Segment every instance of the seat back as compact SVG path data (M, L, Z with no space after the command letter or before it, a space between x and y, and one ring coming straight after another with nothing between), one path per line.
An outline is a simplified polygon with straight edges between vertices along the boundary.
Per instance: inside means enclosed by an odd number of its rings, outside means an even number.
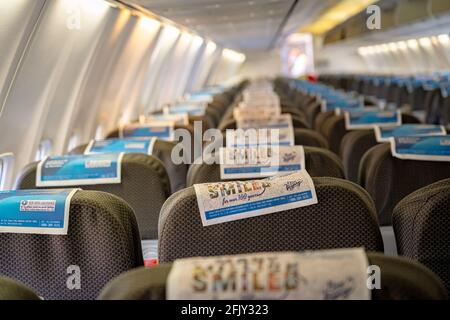
M422 86L418 86L413 89L411 93L411 106L413 111L425 110L424 109L427 92Z
M332 115L327 118L323 123L320 131L327 141L329 145L330 150L338 154L339 154L341 143L344 136L350 131L346 129L345 123L345 119L344 115ZM416 117L406 114L402 114L402 123L421 123Z
M381 289L375 289L371 291L372 296L372 300L445 300L447 297L444 287L436 275L424 266L418 263L403 258L386 256L379 253L368 252L367 255L370 265L376 265L380 267L381 271ZM99 297L100 300L166 300L166 291L167 281L173 265L170 263L156 266L149 269L141 268L136 269L123 274L112 281L105 287Z
M407 160L403 160L393 157L391 154L390 144L379 144L367 151L364 155L361 161L358 180L360 184L369 192L375 202L377 209L381 225L392 225L392 213L395 206L399 201L409 194L427 185L446 178L450 178L450 166L445 162Z
M172 193L182 189L186 187L186 177L189 165L183 163L181 164L175 164L172 159L172 151L176 144L172 142L160 140L156 140L153 149L152 155L160 160L163 164L169 177L171 188ZM68 154L71 155L82 154L86 151L87 144L83 144L71 150Z
M342 140L339 153L344 167L345 177L349 180L353 182L358 182L358 173L360 162L363 156L369 149L378 144L373 130L353 130L344 135Z
M320 113L321 109L321 105L320 101L311 98L311 99L307 105L306 103L305 110L305 111L308 123L309 124L311 128L316 129L315 124L316 118Z
M185 257L224 255L257 252L313 250L352 247L363 247L368 250L383 251L383 243L378 225L375 208L368 194L360 187L350 182L334 178L313 178L319 204L240 220L203 227L199 210L195 191L193 187L177 192L167 200L161 211L159 226L159 258L162 263Z
M336 155L325 149L312 147L304 147L305 161L306 169L311 176L316 177L327 177L344 178L343 167L341 161ZM211 163L209 159L200 164L192 164L189 169L187 177L187 186L191 186L199 183L216 182L222 181L220 177L220 166L218 158L215 164L206 164Z
M306 120L304 111L300 109L293 105L283 104L282 103L281 109L281 113L288 113L297 117L302 118Z
M344 115L330 115L323 121L319 132L324 136L327 141L329 145L329 149L333 152L337 154L339 153L340 144L343 137L348 131L345 126L345 120Z
M294 141L295 145L300 145L304 146L321 148L328 149L328 144L324 137L319 133L311 129L307 129L295 128L294 131ZM223 134L224 143L226 143L226 130L222 132Z
M328 148L328 144L324 137L319 133L313 130L309 129L303 129L295 128L294 131L295 145L301 145L310 147L314 147L327 149Z
M9 278L4 277L0 277L0 301L5 300L40 300L36 293L29 288L22 284L16 281Z
M443 99L442 112L442 117L441 121L443 125L447 126L448 129L450 125L450 94Z
M105 138L106 139L120 138L120 129L118 128L115 129L109 132ZM190 125L175 125L174 129L187 129L188 131L193 133L193 129L192 125L188 124Z
M197 135L197 137L194 133L194 127L190 124L186 125L175 125L174 129L176 130L179 129L186 130L188 134L191 138L189 144L190 142L191 148L191 156L190 161L193 162L194 160L194 155L199 151L195 149L196 145L202 146L201 145L202 140L203 135ZM105 139L108 139L119 138L119 129L115 129L108 134ZM195 140L197 140L197 144L196 142Z
M158 234L158 220L161 207L170 194L170 185L168 176L162 162L155 157L137 153L129 153L124 155L122 162L122 182L119 184L106 184L75 186L87 190L94 190L107 192L115 195L125 200L134 210L138 222L141 235L143 239L156 239ZM38 162L34 162L25 167L19 175L16 184L16 189L36 189L36 178Z
M399 202L395 208L393 214L393 225L396 237L397 246L399 254L420 262L435 272L441 278L445 285L449 293L450 291L450 222L450 216L449 212L450 204L450 179L445 179L420 189L412 193Z
M403 107L405 106L411 109L411 94L408 89L408 85L404 84L400 87L396 103L398 107L402 108Z
M222 106L214 104L209 104L205 111L205 115L209 120L212 126L212 127L216 127L220 121L221 118L223 114Z
M305 119L296 115L291 115L292 120L292 124L294 129L299 128L307 129L310 127L309 126ZM234 118L230 118L220 123L218 129L222 131L229 130L234 130L237 128L237 124L235 119Z
M206 115L206 111L205 110L205 115L201 116L197 116L191 115L188 116L190 125L191 124L193 124L196 122L200 122L202 125L202 131L205 131L213 127L214 124L212 120Z
M323 132L322 130L324 122L335 115L335 111L327 111L325 112L319 112L314 121L314 129L322 134L323 134Z
M77 191L71 200L68 231L67 235L52 235L5 233L0 233L0 274L17 280L25 284L46 300L50 299L94 299L105 285L115 277L124 272L143 265L142 253L138 228L132 208L122 200L110 194L94 191ZM75 269L79 269L80 281L79 289L67 286Z

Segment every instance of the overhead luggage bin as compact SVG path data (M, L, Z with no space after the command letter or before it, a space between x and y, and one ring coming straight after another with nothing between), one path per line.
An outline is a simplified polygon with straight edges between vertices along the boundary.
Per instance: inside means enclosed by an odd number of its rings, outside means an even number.
M382 287L378 290L371 290L371 300L444 300L448 298L442 283L434 273L421 264L413 262L409 259L385 256L379 253L368 252L367 257L370 265L377 265L384 271L381 275L381 283ZM138 268L134 270L123 274L111 281L103 290L97 299L104 300L164 300L168 299L167 283L173 268L173 263L166 263L150 269ZM191 299L196 298L192 294ZM186 273L186 277L191 276ZM278 253L273 253L274 256Z

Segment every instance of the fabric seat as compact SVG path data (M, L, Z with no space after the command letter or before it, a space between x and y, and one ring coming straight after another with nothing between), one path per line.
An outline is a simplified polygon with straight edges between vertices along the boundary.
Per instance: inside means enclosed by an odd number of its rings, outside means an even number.
M109 132L105 138L106 139L119 138L119 133L120 135L119 128L117 128ZM184 129L188 130L188 131L193 133L193 126L189 124L190 125L175 125L174 129Z
M374 130L370 129L371 130L352 130L347 132L343 137L340 144L339 155L342 160L346 178L354 182L358 182L358 173L361 160L364 155L369 149L378 144L375 137ZM413 116L404 114L402 116L402 122L406 124L409 123L418 123L418 119Z
M201 122L202 126L202 131L205 131L213 127L214 123L205 115L203 116L199 116L189 115L188 120L189 118L189 122L192 126L196 122Z
M142 254L139 233L135 216L131 207L118 197L107 193L95 191L78 191L71 199L68 231L68 235L44 235L34 234L0 233L0 274L16 279L29 287L40 296L47 300L60 299L66 300L95 299L106 284L115 277L124 272L143 265ZM74 267L80 271L80 289L68 288L67 283Z
M429 124L442 124L441 120L442 118L442 113L443 97L441 93L441 89L439 88L428 91L425 97L425 122Z
M305 114L304 111L298 108L293 105L283 104L282 102L281 111L282 114L287 113L295 116L301 118L305 118Z
M152 155L162 161L169 177L171 188L172 193L182 189L186 187L186 177L188 169L188 164L182 164L176 165L172 160L172 151L176 144L172 142L160 140L156 140L153 149ZM87 144L83 144L75 148L68 153L69 155L82 154L84 153L87 146Z
M353 130L344 135L341 144L339 154L343 164L346 179L358 183L358 175L359 165L362 158L367 151L374 146L378 144L373 130Z
M301 145L305 146L321 148L328 149L328 144L324 137L319 133L313 130L309 129L302 129L296 128L295 130L294 128L295 145Z
M393 225L396 237L397 245L399 254L420 262L432 270L441 278L445 285L449 293L450 291L450 210L450 179L445 179L420 189L410 194L400 201L395 208L393 214Z
M335 116L335 111L328 111L324 112L320 112L315 118L314 123L314 129L322 134L323 134L323 124L330 118L334 116Z
M333 111L330 111L334 114L329 114L330 112L324 113L327 114L322 121L320 127L319 125L318 130L327 141L329 145L329 149L336 154L340 153L339 152L340 144L341 140L347 131L345 127L345 120L344 115L338 115L340 116L335 115ZM321 118L317 117L316 121Z
M411 94L410 92L411 101L410 105L411 105L413 111L417 111L424 110L425 103L427 92L421 85L414 88L413 88Z
M177 192L168 199L162 208L159 223L159 259L162 263L185 257L222 255L258 252L314 250L353 247L363 247L367 250L383 252L383 243L376 215L375 206L369 196L361 187L345 180L333 178L313 178L319 204L271 214L203 227L199 210L195 191L193 187Z
M14 280L4 277L0 277L0 301L3 300L40 300L36 293L29 288L22 284Z
M309 102L306 104L305 109L306 116L308 123L312 129L317 129L315 126L315 122L317 117L321 112L321 105L320 101L319 101L314 98L310 98Z
M310 127L309 126L304 118L295 115L291 115L292 120L292 124L294 128L300 128L307 129ZM230 118L230 119L224 121L220 123L218 129L222 131L229 130L233 130L237 128L237 124L235 119L234 118Z
M449 128L450 122L450 95L449 95L444 98L443 99L442 109L441 113L442 113L441 123L447 127L448 128Z
M328 144L327 142L321 134L313 130L309 129L294 128L294 141L295 145L301 145L310 147L314 147L327 149L328 148ZM226 131L227 130L223 131L224 144L226 144Z
M397 99L396 104L399 108L403 108L405 107L409 109L413 109L412 108L410 104L411 102L410 93L406 84L404 84L399 87L399 92L397 96Z
M173 128L176 130L178 129L182 129L186 130L191 138L191 141L189 142L191 146L191 159L188 160L191 164L194 160L194 155L199 151L195 149L196 144L194 140L196 137L194 134L194 127L190 124L186 125L177 125ZM108 134L105 139L119 138L119 129L115 129ZM201 147L201 142L202 136L196 138L200 140L200 145ZM173 162L170 160L163 160L168 163ZM178 179L178 175L177 174L177 178L174 179ZM175 143L177 143L176 140Z
M222 105L213 104L209 104L205 111L205 114L206 116L209 120L212 125L212 127L216 127L220 121L224 111L222 108Z
M375 201L381 225L392 225L392 213L395 206L400 200L409 194L427 185L443 179L450 178L450 165L446 162L422 161L397 159L391 155L390 144L381 144L375 146L365 153L361 161L360 165L358 181L369 193Z
M305 163L306 169L311 176L316 177L327 177L344 178L343 167L339 158L328 150L320 148L310 147L304 147L305 157ZM198 183L215 182L221 181L220 176L220 170L219 159L217 159L216 164L205 164L210 163L208 158L201 164L192 164L189 169L187 177L187 186L191 186Z
M156 239L158 234L158 229L157 229L159 213L164 202L171 193L169 179L162 162L155 157L137 153L129 153L124 155L122 163L122 183L116 184L82 185L81 188L87 190L95 190L107 192L115 195L125 200L134 209L139 226L140 233L143 239ZM25 167L20 174L16 182L16 189L36 189L36 175L38 162L34 162Z
M381 289L376 289L371 291L373 300L444 300L448 297L442 284L435 274L421 264L413 262L403 258L393 257L386 256L380 253L368 252L367 255L370 265L378 265L382 271L381 274ZM166 286L168 277L172 267L171 262L153 267L149 269L143 268L138 268L123 274L110 282L102 291L98 299L101 300L166 300Z

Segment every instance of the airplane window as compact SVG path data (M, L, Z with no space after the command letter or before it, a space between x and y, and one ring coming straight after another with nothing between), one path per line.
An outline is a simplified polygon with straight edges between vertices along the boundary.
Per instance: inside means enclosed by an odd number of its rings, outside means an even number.
M68 146L67 147L67 151L70 151L77 147L79 144L79 139L78 135L74 134L69 140Z
M44 158L50 154L52 147L52 141L49 139L45 139L47 140L43 140L39 145L37 152L36 151L35 161L39 161L44 159Z
M5 190L10 176L11 176L11 170L9 170L12 166L14 158L14 157L12 153L9 153L5 154L0 154L0 190Z
M101 125L99 125L96 130L95 133L95 139L98 140L102 139L103 137L103 126Z

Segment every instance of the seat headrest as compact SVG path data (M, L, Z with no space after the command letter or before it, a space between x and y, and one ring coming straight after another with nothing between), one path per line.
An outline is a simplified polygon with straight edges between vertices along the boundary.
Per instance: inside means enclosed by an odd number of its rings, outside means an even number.
M338 154L344 137L350 131L346 129L345 123L345 119L344 115L332 115L325 113L325 117L319 128L320 132L326 139L332 151ZM420 123L420 121L415 117L411 115L402 113L402 123L406 124L409 123Z
M169 262L183 257L202 256L293 250L293 251L350 247L364 247L368 250L383 251L383 243L378 225L375 208L368 194L360 187L350 182L334 178L313 178L318 200L318 204L271 214L203 227L194 188L191 187L173 194L166 202L161 211L159 226L159 258L161 262Z
M152 155L157 158L163 163L169 177L170 182L171 186L171 192L175 192L182 189L186 187L186 177L188 168L188 164L180 164L178 165L173 162L171 157L173 148L176 144L172 142L161 140L156 140L153 149ZM84 154L85 151L88 144L82 144L69 151L68 155L73 155Z
M392 225L392 212L396 204L407 195L425 186L443 179L450 178L450 166L445 162L422 161L412 160L403 160L393 157L391 153L390 144L381 144L375 146L366 152L362 159L360 164L358 181L369 193L375 201L381 225Z
M237 128L237 124L235 119L231 117L227 119L226 119L219 124L218 129L222 131L227 130L234 130ZM297 115L291 115L292 120L292 124L294 128L300 128L307 129L310 127L309 126L305 119Z
M294 131L294 139L295 145L300 145L310 147L314 147L328 149L328 144L324 137L319 133L311 129L295 128ZM223 137L223 142L226 146L226 130L222 131Z
M380 269L380 279L381 289L375 289L371 290L371 300L415 300L419 299L428 300L445 300L447 296L442 284L436 276L432 272L422 265L403 258L386 256L379 253L368 252L367 255L369 265L377 265ZM156 266L149 269L143 268L139 268L123 274L112 281L105 287L99 297L100 300L162 300L166 299L166 292L167 280L174 264L169 263Z
M313 97L309 97L309 101L305 101L305 109L307 120L311 128L312 128L316 130L319 128L315 126L316 119L321 113L321 103L314 98Z
M139 233L135 216L131 207L118 197L102 192L80 190L71 198L68 231L67 235L52 235L5 233L0 233L0 274L16 279L22 282L34 290L37 294L45 299L94 299L106 283L120 274L129 270L143 265L142 253ZM74 270L79 270L81 285L75 289L67 285Z
M308 147L304 147L305 161L306 170L313 177L327 177L344 178L343 167L341 162L337 155L334 154L328 150L322 148ZM206 164L214 162L208 159L218 157L218 155L210 155L202 164L192 164L188 170L187 181L187 186L191 186L199 183L214 182L221 181L220 174L220 164ZM215 163L219 163L218 158Z
M0 301L3 300L40 300L36 293L29 288L22 284L14 280L4 277L0 277Z
M373 130L354 130L347 133L342 140L339 153L343 163L346 178L353 182L358 182L358 171L360 162L363 156L369 149L378 144Z
M450 217L449 213L450 203L450 179L445 179L432 184L418 190L412 193L407 196L397 204L393 212L393 225L396 237L397 246L399 254L421 262L433 271L441 278L450 293L450 232Z
M319 148L328 149L328 144L325 138L319 133L315 131L310 129L306 129L296 128L295 130L294 128L295 145L300 145Z
M117 128L108 133L105 139L108 139L119 138L119 128ZM184 129L188 130L193 136L193 126L189 124L190 125L177 125L179 124L175 125L175 129Z
M139 228L141 235L144 239L157 239L157 227L159 212L164 202L171 193L169 178L162 162L155 157L137 153L129 153L124 155L122 162L122 182L118 184L83 185L82 188L86 190L96 190L110 193L122 198L129 203L134 210L139 224ZM25 167L18 176L15 189L36 189L36 178L38 162L34 162Z
M348 132L345 127L345 122L344 115L337 116L333 114L325 119L321 124L321 127L319 127L320 132L325 138L330 146L330 150L337 154L339 153L340 144L342 139L344 135Z
M331 117L335 116L335 111L334 110L332 111L319 112L314 120L314 129L322 133L322 126L325 121Z

